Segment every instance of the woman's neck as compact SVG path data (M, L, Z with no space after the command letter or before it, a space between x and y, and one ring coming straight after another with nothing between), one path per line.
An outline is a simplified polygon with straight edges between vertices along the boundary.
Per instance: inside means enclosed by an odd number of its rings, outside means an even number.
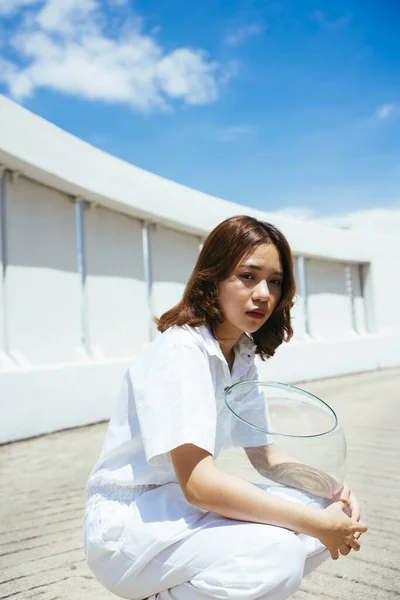
M242 334L241 332L229 330L224 323L219 325L216 329L216 333L221 350L227 362L231 369L233 365L235 355L233 348L240 338Z

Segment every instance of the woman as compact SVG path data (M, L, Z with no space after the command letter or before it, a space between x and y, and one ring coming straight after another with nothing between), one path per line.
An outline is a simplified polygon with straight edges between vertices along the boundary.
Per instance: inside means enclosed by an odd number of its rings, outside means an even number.
M359 537L368 528L359 522L361 510L353 493L346 487L337 501L330 504L304 493L282 489L280 498L237 477L218 470L214 462L220 450L229 443L226 424L229 417L223 402L223 390L237 381L258 380L255 355L264 360L274 355L276 348L293 335L289 317L295 291L292 256L287 240L274 226L247 216L236 216L222 222L207 237L181 301L155 322L162 335L144 348L126 374L117 405L111 419L100 458L89 477L84 532L85 551L88 564L98 579L114 594L134 600L155 596L160 600L203 600L213 598L284 600L297 590L303 578L330 555L335 559L360 548ZM272 468L281 462L275 444L266 444L265 459Z

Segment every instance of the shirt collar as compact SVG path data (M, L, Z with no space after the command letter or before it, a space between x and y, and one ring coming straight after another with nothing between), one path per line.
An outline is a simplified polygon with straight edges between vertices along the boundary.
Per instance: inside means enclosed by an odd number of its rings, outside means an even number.
M222 351L218 342L214 337L210 329L205 325L198 327L193 327L187 326L196 336L200 336L206 349L209 354L218 356L220 359L225 361ZM235 355L240 357L244 362L249 363L253 361L256 350L256 345L252 339L247 333L243 333L241 337L235 345L234 347Z

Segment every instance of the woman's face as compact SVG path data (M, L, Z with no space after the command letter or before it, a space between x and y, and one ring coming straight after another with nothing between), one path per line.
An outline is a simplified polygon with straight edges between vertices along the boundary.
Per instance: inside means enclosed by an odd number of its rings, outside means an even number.
M272 243L262 244L255 248L251 255L240 261L228 278L220 282L218 288L218 304L224 315L224 322L220 327L220 333L226 337L239 337L245 332L253 333L263 326L273 312L280 300L283 277L282 267L279 253L277 249ZM258 310L258 315L253 312Z

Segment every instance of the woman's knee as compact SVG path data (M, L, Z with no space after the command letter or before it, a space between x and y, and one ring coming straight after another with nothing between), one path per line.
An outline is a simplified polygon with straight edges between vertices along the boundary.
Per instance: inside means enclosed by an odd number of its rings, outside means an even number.
M293 594L299 587L303 577L305 563L307 555L303 545L295 534L282 528L271 528L265 529L261 526L255 533L251 543L242 545L239 551L227 552L225 557L190 581L195 588L217 598L226 596L228 590L228 596L237 600L284 600Z
M304 546L295 534L285 530L286 535L277 543L274 553L273 568L271 574L270 586L266 594L262 594L261 598L269 599L270 598L279 598L279 600L284 600L289 597L299 588L303 578L307 554Z

